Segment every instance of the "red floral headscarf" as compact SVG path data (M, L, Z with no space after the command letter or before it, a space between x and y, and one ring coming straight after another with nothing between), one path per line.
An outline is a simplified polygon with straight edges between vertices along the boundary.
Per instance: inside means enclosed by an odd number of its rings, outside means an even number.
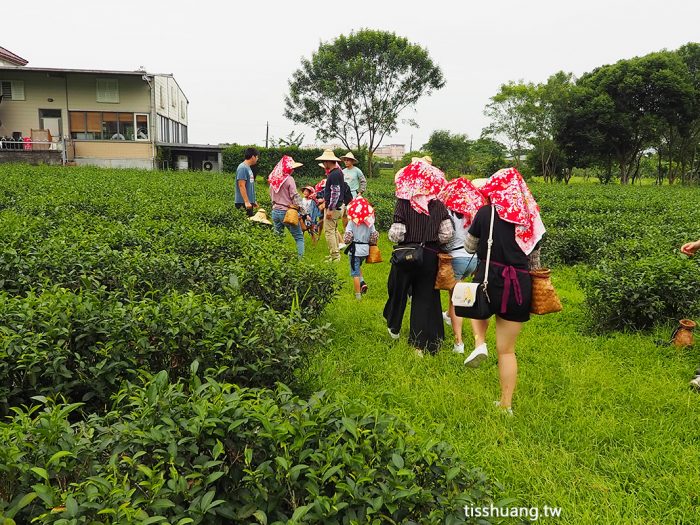
M464 227L468 228L471 224L476 213L480 208L487 204L487 201L483 194L474 186L470 180L462 177L448 181L438 196L438 199L444 203L448 210L462 214L464 217Z
M292 172L294 163L293 158L285 154L275 167L268 177L268 182L275 193L279 190L280 187L287 178Z
M545 232L545 228L540 216L540 209L526 183L516 168L501 169L491 176L480 191L490 199L500 218L515 225L516 241L525 254L530 254Z
M373 225L375 221L374 209L366 199L362 197L355 197L347 206L347 213L348 219L356 224L363 223L369 227Z
M325 178L324 178L315 185L315 192L320 195L324 190L327 179Z
M396 198L409 200L413 209L419 213L428 214L428 203L436 198L446 183L445 174L420 158L396 173L395 177L396 189Z

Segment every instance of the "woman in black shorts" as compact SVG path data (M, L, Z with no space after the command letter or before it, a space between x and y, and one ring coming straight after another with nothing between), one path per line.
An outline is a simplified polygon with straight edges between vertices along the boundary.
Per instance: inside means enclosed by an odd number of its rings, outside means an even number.
M476 367L487 358L486 334L490 317L496 315L496 341L501 392L501 400L495 403L508 413L512 413L511 405L517 379L517 360L515 354L515 343L524 323L530 319L531 291L531 281L529 270L539 268L539 243L545 231L540 215L538 206L524 180L514 167L498 171L488 179L472 181L490 201L490 205L482 207L477 213L469 229L465 245L467 252L477 254L480 262L473 282L483 282L485 271L492 210L494 211L493 240L488 278L487 292L490 298L490 316L484 319L472 319L472 327L475 338L475 348L465 361L466 366Z

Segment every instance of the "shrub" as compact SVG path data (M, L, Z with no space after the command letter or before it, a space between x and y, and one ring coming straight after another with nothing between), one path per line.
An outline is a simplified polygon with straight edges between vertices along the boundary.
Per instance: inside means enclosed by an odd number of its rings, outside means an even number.
M323 154L324 150L319 148L303 148L295 147L267 148L255 146L260 153L258 163L252 168L256 176L265 180L274 167L284 155L290 155L298 162L305 165L294 172L296 177L312 179L317 182L324 177L324 170L318 166L319 161L314 160ZM224 170L228 172L235 172L238 166L244 159L244 150L250 146L233 145L226 148L223 153ZM353 154L358 160L358 167L367 175L367 154L366 149L361 148L353 150ZM349 151L346 149L333 150L338 158ZM341 161L341 167L344 167Z
M0 453L0 516L36 523L161 523L342 523L464 523L464 506L491 502L494 488L483 475L458 459L447 444L419 439L406 426L359 403L341 403L320 393L302 401L281 384L275 391L245 389L193 377L188 384L169 384L164 371L142 385L130 385L118 393L113 410L104 416L92 416L84 423L69 423L69 415L77 407L47 401L44 408L19 409L11 420L0 424L0 436L5 444Z
M278 381L291 382L298 367L310 348L320 340L324 330L313 326L299 315L284 315L239 296L224 298L207 294L164 294L157 302L151 299L123 302L118 298L56 288L39 295L30 292L24 299L0 294L0 314L2 321L0 345L0 413L7 413L9 408L26 402L31 396L61 394L70 402L87 402L87 409L104 410L109 397L117 391L125 380L134 379L139 370L152 371L167 369L172 380L188 375L190 364L197 359L218 370L220 379L253 386L272 386Z
M586 302L591 321L595 327L602 330L645 329L659 323L665 323L682 318L700 316L700 297L697 290L698 267L696 262L682 259L676 256L659 256L619 261L610 261L602 263L581 281L586 297Z

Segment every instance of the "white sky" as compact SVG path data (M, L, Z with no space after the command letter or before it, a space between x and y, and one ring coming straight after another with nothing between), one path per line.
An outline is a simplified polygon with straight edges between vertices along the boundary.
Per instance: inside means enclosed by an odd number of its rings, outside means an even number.
M601 65L665 48L673 50L690 41L700 41L700 3L696 0L581 0L577 2L557 0L427 1L423 2L364 0L348 2L270 0L254 2L173 1L121 0L113 2L72 0L62 3L38 1L7 5L0 14L0 45L29 60L29 66L42 67L132 70L142 65L152 73L173 73L190 102L189 140L194 143L264 143L266 120L274 137L283 137L293 130L306 132L305 143L316 142L312 131L296 126L282 116L289 79L303 57L310 57L322 41L363 28L389 30L427 48L433 60L443 68L447 87L418 102L415 112L407 110L401 117L417 119L419 129L404 127L383 143L412 143L416 149L426 142L433 129L446 129L476 138L487 123L482 111L501 84L511 80L541 82L560 69L579 75Z

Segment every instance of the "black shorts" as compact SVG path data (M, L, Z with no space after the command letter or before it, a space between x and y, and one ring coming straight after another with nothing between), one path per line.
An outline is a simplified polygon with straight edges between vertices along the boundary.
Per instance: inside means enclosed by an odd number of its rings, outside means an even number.
M521 292L522 301L519 305L512 283L508 296L505 312L501 313L505 285L505 281L502 275L502 267L491 265L489 273L489 280L487 291L490 298L490 310L492 315L496 315L507 321L518 322L526 322L530 320L530 311L532 296L532 287L530 274L526 271L517 271L516 274ZM480 260L473 282L482 282L484 273L484 263Z

